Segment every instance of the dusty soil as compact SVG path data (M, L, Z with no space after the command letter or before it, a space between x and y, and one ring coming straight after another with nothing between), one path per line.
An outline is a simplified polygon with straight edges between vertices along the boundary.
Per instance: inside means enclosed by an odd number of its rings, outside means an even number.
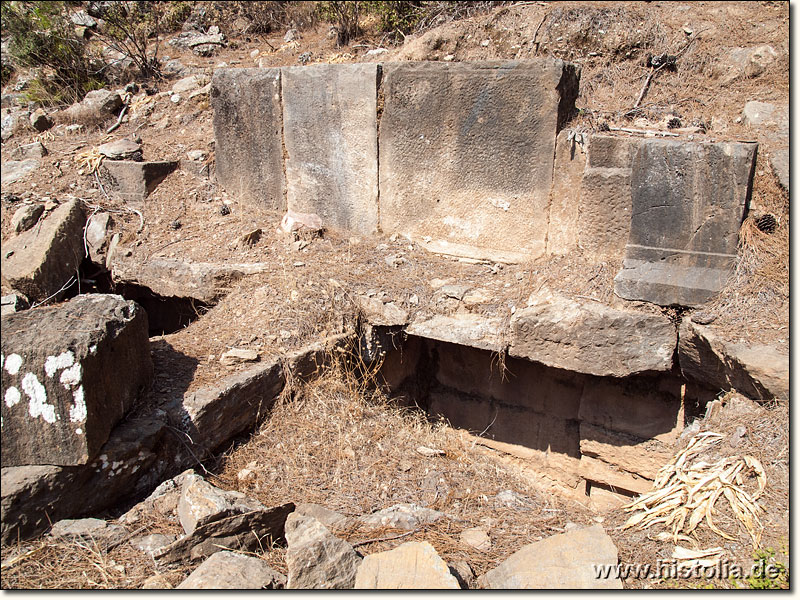
M402 238L380 235L357 238L331 230L299 250L293 238L276 230L281 215L240 203L213 182L213 115L205 96L175 104L158 94L141 103L111 136L88 123L85 133L66 134L62 126L37 137L33 131L21 131L1 147L4 162L12 148L40 138L49 151L40 170L18 182L4 186L0 212L3 240L9 235L10 219L19 201L83 197L91 207L110 211L124 248L142 262L154 257L174 257L194 261L272 263L272 271L240 280L216 306L198 311L199 319L181 331L152 340L157 379L150 400L158 402L214 382L235 370L220 365L219 356L229 348L255 348L263 361L349 327L356 310L352 295L371 294L396 303L414 315L457 310L457 302L441 298L431 284L437 279L486 289L491 299L468 310L508 318L534 292L545 287L570 295L623 304L613 293L613 278L620 265L587 261L579 255L508 266L473 264L431 254ZM666 117L679 117L682 126L704 129L690 135L703 140L752 140L756 134L737 120L746 101L789 102L788 2L648 2L524 2L443 24L409 38L380 57L364 56L386 40L372 33L338 49L326 23L302 29L299 41L284 45L282 35L248 36L224 29L230 44L208 59L166 45L163 52L210 76L218 66L296 66L302 54L310 52L309 63L409 60L472 60L528 58L550 54L582 64L580 113L569 127L594 131L602 125L663 129ZM452 491L463 488L471 477L475 482L466 498L449 498L443 509L461 501L458 528L475 525L486 515L502 524L491 556L459 555L454 522L423 534L448 559L464 559L479 576L524 543L562 529L567 521L589 522L597 515L532 490L515 466L463 442L454 431L421 423L418 416L399 415L386 405L348 398L362 407L363 419L346 425L360 432L376 420L409 419L398 431L415 431L417 437L388 441L405 450L391 455L413 461L398 490L383 495L379 488L350 500L313 485L315 452L298 450L304 441L281 427L324 398L337 398L337 382L329 381L299 392L300 402L280 406L262 434L218 464L217 482L271 501L267 481L240 486L235 474L250 461L274 458L276 438L295 442L297 465L291 465L296 502L316 501L346 512L370 511L425 492L420 483L432 466L414 456L412 445L423 439L445 448L447 466L436 465ZM769 236L745 223L737 269L728 286L708 308L718 316L712 327L729 338L789 347L789 198L778 185L767 160L771 148L767 143L759 153L752 200L758 209L780 216L778 230ZM211 178L180 169L168 177L148 198L141 211L144 223L120 201L108 197L92 174L80 174L77 156L105 141L141 135L145 160L186 159L186 152L199 148L210 153L207 165ZM779 56L757 77L741 78L723 86L727 49L770 44ZM81 553L107 575L59 580L61 586L137 587L148 568L120 574L107 561L124 562L124 557L96 555L90 548ZM787 534L788 497L782 475L789 465L780 457L772 472L778 491L767 507L774 520L768 540L776 549ZM502 490L512 489L535 499L533 506L551 508L553 512L493 513L476 499ZM53 579L29 579L37 569L62 564L63 556L44 545L28 571L12 576L3 569L3 588L25 581L35 587L52 587ZM664 551L645 537L615 533L622 560L641 562ZM680 53L676 70L656 73L640 109L632 110L648 74L647 56ZM788 431L788 413L784 407L763 420L770 431ZM353 473L372 455L374 439L364 440ZM257 227L263 231L260 241L251 247L239 240ZM350 541L363 541L364 531L339 532ZM360 547L370 553L392 547L384 542ZM338 423L342 412L314 409ZM645 310L660 310L645 303L624 303ZM168 91L174 81L158 82L158 91ZM276 566L283 564L277 554L264 558ZM386 263L393 257L405 259L395 267ZM331 491L343 483L333 479Z

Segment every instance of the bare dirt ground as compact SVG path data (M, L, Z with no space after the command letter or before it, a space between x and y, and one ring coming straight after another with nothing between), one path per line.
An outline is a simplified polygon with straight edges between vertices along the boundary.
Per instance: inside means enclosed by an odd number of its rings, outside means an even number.
M112 212L113 229L136 260L163 257L220 262L270 262L274 270L240 280L216 306L200 310L198 320L179 332L152 341L157 376L150 401L166 400L176 392L213 383L236 369L222 366L218 357L229 348L255 348L263 361L345 329L354 313L353 294L377 294L414 314L455 310L430 284L437 279L486 289L492 299L469 310L507 318L541 287L616 304L612 280L620 265L588 261L577 255L502 267L468 263L433 255L402 238L351 236L329 231L299 251L292 238L275 230L282 215L243 205L207 178L178 169L149 196L142 210L145 225L119 201L106 197L93 176L79 173L77 155L112 139L141 135L145 160L176 159L197 148L210 152L208 166L213 175L213 115L205 96L172 104L168 97L154 96L108 137L97 126L75 135L58 130L40 137L49 151L41 169L18 183L4 185L0 213L4 240L16 205L8 196L39 201L75 196ZM433 27L391 48L381 34L369 33L338 49L325 22L301 29L298 41L284 45L282 30L270 35L248 35L222 26L230 44L208 59L165 45L163 52L210 76L218 66L297 66L300 55L311 52L309 62L522 59L551 54L582 65L580 113L568 127L592 131L602 127L662 128L666 117L678 117L684 127L701 127L697 140L753 140L755 134L738 119L746 101L789 102L789 6L783 2L559 2L518 2ZM476 446L445 425L427 423L420 415L399 410L339 373L296 391L293 402L281 402L264 428L213 466L213 483L250 494L266 503L317 502L346 514L360 514L406 500L426 504L452 516L435 527L400 540L360 544L358 550L370 554L412 539L427 539L448 562L466 561L478 577L523 545L564 529L567 522L588 523L601 519L617 543L623 563L662 559L668 545L654 542L646 532L617 531L626 514L601 515L533 488L521 469L495 453ZM752 201L758 209L781 217L774 234L764 234L745 221L736 273L724 291L706 308L718 314L712 328L730 337L789 348L789 199L771 171L766 147L759 151ZM32 554L3 569L3 587L137 587L154 569L142 555L124 545L106 554L95 548L64 547L37 540L24 548L3 549L3 560L23 550ZM788 408L782 405L759 415L745 450L763 456L772 491L763 502L768 515L764 546L788 551ZM761 74L722 84L727 68L725 49L770 44L779 55ZM457 541L460 530L489 522L493 533L491 552L468 551ZM675 71L658 71L640 108L632 111L648 73L647 55L680 54ZM629 581L625 587L698 587L707 581ZM525 496L527 505L498 506L491 498L506 488ZM391 536L397 532L368 533L355 529L335 532L351 542ZM35 131L20 132L2 146L3 160L14 147L36 139ZM242 483L236 475L252 462L266 467L256 478ZM426 458L414 453L418 444L444 449L445 457ZM286 571L280 548L262 554L273 567ZM753 550L741 539L733 557L749 561ZM257 227L264 235L253 247L239 241ZM153 532L176 530L176 523L153 521ZM383 44L390 52L371 59L364 53ZM166 578L176 585L186 573L177 570ZM387 256L405 259L395 267L386 263ZM736 424L726 423L719 432L730 435ZM169 90L172 80L157 84L160 91ZM644 310L657 310L643 303L633 303ZM734 585L714 580L716 588Z

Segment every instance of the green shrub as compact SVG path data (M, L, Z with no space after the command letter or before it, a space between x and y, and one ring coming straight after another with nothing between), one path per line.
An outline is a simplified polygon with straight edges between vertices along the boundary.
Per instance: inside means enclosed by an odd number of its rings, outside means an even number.
M83 40L78 37L68 15L68 7L74 3L57 1L13 1L3 0L2 5L2 31L9 40L9 53L17 67L40 69L40 74L32 84L28 94L30 98L45 104L79 101L87 91L96 87L104 81L102 75L92 64L91 57Z

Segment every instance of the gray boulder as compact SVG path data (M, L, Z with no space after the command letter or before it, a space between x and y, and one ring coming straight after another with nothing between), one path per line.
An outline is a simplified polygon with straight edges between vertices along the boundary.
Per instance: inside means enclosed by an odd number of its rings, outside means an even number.
M356 574L361 558L348 543L332 535L326 527L315 518L293 513L287 518L285 531L287 546L286 560L288 569L288 578L287 589L351 589L354 585Z
M28 230L37 224L41 216L44 212L44 204L39 203L35 204L27 204L22 206L16 210L12 218L11 223L12 227L15 232L20 233Z
M44 145L40 142L33 142L33 143L22 145L9 152L9 157L14 160L40 159L47 155L48 152Z
M29 158L21 161L9 161L2 163L2 174L1 178L3 186L23 179L27 175L38 169L41 165L41 160L33 158Z
M190 475L184 478L181 495L177 507L178 516L184 531L188 534L193 533L198 526L230 516L243 513L267 508L260 503L247 497L239 492L222 490L210 484L198 475Z
M623 589L618 577L598 577L595 567L616 567L618 560L617 548L599 524L591 527L553 536L526 546L513 554L497 567L487 572L478 580L482 587L492 589Z
M421 525L433 523L443 517L444 513L431 509L426 508L413 504L401 503L366 516L361 517L361 522L365 525L376 528L388 527L408 530L412 530Z
M147 316L139 306L115 295L81 295L62 305L31 310L4 316L2 342L3 442L2 463L3 467L40 464L59 465L82 465L94 459L108 439L113 426L120 420L152 380L153 370L147 334Z
M207 559L180 584L176 589L206 589L210 590L231 589L275 589L283 587L285 581L285 577L268 566L264 561L254 557L227 551L222 551L214 554Z
M138 160L111 160L102 162L99 172L111 190L126 202L137 203L143 202L152 191L169 175L177 168L178 161L164 161L142 162Z
M451 573L447 565L439 556L431 544L427 542L407 542L390 551L372 554L365 557L358 569L354 589L461 589L458 581Z

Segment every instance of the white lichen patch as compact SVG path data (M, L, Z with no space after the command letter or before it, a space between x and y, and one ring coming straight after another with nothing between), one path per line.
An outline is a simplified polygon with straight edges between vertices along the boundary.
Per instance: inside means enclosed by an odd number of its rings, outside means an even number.
M66 389L79 385L82 377L82 368L80 363L75 363L74 366L65 369L61 374L60 381Z
M94 344L90 346L89 349L90 354L94 355L96 353L98 346L95 344Z
M23 364L23 360L21 356L15 353L8 356L5 361L5 368L7 372L11 375L16 375L19 371Z
M82 429L81 428L77 428L75 431L76 434L78 435L82 435L83 433Z
M20 402L21 396L20 392L17 388L12 386L7 389L5 395L4 399L6 404L9 409L15 405Z
M55 406L47 403L47 396L45 388L38 380L34 374L29 372L24 377L22 381L22 389L29 398L29 412L31 417L36 418L41 417L48 423L55 423L57 417L55 411Z
M69 412L71 422L84 422L87 417L87 410L84 398L84 391L82 385L78 389L73 392L74 403Z
M53 377L58 369L66 369L73 366L75 361L74 354L68 350L57 356L48 356L45 362L45 371L48 377Z

